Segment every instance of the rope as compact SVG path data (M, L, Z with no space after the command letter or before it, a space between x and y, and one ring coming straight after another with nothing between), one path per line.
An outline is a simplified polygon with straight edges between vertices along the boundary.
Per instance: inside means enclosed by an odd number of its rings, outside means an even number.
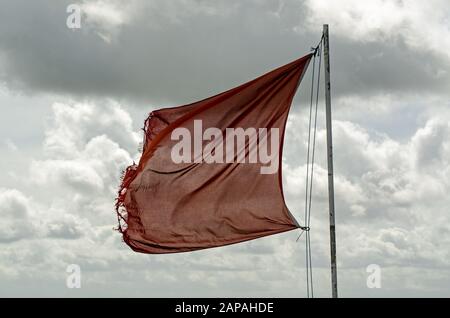
M302 231L296 241L305 233L305 257L306 265L307 287L307 297L314 297L312 262L310 231L310 219L312 203L312 194L313 186L314 168L317 122L318 105L320 82L320 75L322 55L321 53L322 45L322 38L318 45L314 49L312 75L310 101L309 118L308 133L307 154L305 200L305 226L301 227ZM314 125L312 125L313 117L312 118L314 101L314 86L316 62L316 55L320 56L319 57L315 97L314 118ZM308 167L311 163L311 169ZM312 135L312 141L311 138L311 133Z
M308 218L307 227L310 228L310 219L312 200L313 181L314 173L315 151L316 139L317 123L318 103L320 87L320 74L322 57L320 49L321 49L321 44L318 52L319 56L319 63L317 75L316 97L315 110L314 122L313 139L312 153L311 166L311 171L310 186L309 195L310 195L309 199ZM310 239L310 234L308 230L307 234L308 242L309 258L310 272L311 292L312 298L314 293L313 290L313 276L312 267Z
M308 135L307 152L306 177L305 205L304 218L306 227L308 227L308 220L309 214L308 216L309 183L309 167L310 157L311 131L312 117L312 113L314 90L315 67L316 61L316 54L314 54L313 59L311 86L310 100L309 117ZM305 251L305 260L306 264L305 266L306 270L307 290L307 297L310 298L310 291L312 282L310 282L310 272L309 253L310 255L309 246L309 231L305 231L306 233L305 244L306 242Z

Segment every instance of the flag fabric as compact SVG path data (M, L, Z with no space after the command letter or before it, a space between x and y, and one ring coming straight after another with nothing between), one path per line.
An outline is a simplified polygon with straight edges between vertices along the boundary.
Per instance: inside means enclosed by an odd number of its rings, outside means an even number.
M296 229L299 225L286 206L283 193L281 168L283 141L286 122L293 97L312 56L310 54L237 87L209 98L187 105L152 111L144 124L144 139L142 155L139 162L127 168L124 174L116 203L120 231L124 240L134 251L151 254L184 252L232 244Z

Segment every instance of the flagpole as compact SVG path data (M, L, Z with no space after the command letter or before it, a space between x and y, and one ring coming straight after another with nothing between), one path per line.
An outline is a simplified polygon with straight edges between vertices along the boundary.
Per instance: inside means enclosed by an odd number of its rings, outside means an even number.
M328 24L324 24L323 29L324 51L325 81L326 117L327 143L327 154L328 176L329 213L330 233L330 243L331 265L332 298L338 298L337 279L336 250L335 219L334 190L333 157L332 136L331 98L330 77L329 45L329 41Z

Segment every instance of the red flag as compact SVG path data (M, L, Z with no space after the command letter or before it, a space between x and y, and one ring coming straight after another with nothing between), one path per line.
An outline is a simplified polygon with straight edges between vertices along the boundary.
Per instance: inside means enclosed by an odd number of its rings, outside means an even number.
M286 121L293 97L312 55L303 57L233 89L192 104L153 111L145 122L143 151L139 164L128 167L124 175L116 205L119 221L119 228L125 242L135 251L146 253L169 253L189 251L232 244L299 228L298 224L287 208L283 197L281 166L283 140Z

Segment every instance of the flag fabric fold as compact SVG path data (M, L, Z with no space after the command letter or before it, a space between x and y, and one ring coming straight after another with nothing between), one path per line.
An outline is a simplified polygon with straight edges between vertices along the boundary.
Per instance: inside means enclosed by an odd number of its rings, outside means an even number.
M120 232L124 240L134 251L151 254L184 252L237 243L299 228L298 224L286 206L283 193L281 167L284 132L288 114L294 95L311 58L312 53L230 90L192 104L152 111L145 122L143 150L139 163L128 167L124 173L116 204Z

